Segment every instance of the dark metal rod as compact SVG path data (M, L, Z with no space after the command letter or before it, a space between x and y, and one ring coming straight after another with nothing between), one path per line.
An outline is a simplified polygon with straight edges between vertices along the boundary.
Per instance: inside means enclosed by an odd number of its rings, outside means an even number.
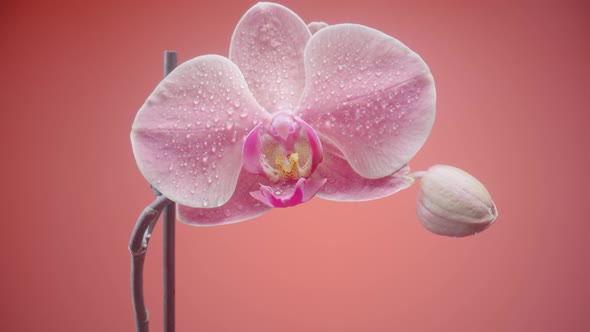
M175 203L171 203L164 209L163 218L163 248L164 252L163 261L163 286L164 330L166 332L175 332Z
M163 302L164 332L175 332L175 203L173 202L165 206L163 217ZM164 51L164 78L177 67L177 53L174 51Z

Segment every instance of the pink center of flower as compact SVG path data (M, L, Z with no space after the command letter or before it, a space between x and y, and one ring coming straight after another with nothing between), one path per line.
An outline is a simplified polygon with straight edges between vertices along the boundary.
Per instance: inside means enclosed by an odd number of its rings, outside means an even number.
M297 205L311 199L325 183L325 179L321 179L317 177L312 177L317 166L321 162L323 154L320 141L314 130L299 117L286 113L277 113L268 121L261 123L248 134L244 143L243 154L244 168L251 173L265 176L270 182L271 186L261 185L260 191L252 192L252 196L270 207L284 207Z

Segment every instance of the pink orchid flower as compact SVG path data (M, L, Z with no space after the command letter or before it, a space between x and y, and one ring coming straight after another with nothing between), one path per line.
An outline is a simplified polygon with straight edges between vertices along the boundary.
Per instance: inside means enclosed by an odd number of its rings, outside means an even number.
M278 4L258 3L241 18L233 34L228 58L216 55L199 56L180 65L158 85L137 114L131 134L133 150L139 168L147 180L165 196L176 202L179 221L196 225L215 225L236 222L256 217L274 207L287 207L306 202L315 196L336 201L364 201L388 196L410 186L414 180L409 174L408 162L420 149L430 132L435 116L435 86L429 68L419 56L399 41L381 32L361 25L313 23L309 27L292 11Z

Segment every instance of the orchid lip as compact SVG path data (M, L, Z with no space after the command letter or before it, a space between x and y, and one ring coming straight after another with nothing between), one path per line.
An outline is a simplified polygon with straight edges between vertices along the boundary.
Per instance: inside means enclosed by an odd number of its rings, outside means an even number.
M277 208L282 208L294 206L306 202L315 196L327 181L326 178L315 177L310 179L301 178L293 185L292 183L280 184L274 187L261 185L259 191L255 191L250 193L252 197L261 202L267 206Z

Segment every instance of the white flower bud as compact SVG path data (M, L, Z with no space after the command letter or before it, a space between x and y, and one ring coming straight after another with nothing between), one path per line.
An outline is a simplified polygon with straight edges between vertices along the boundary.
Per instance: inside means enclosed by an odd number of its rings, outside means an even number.
M474 177L460 169L451 166L441 165L434 165L426 171L421 180L421 186L417 201L417 214L423 225L432 232L441 235L459 237L471 235L482 231L488 227L496 220L498 213L495 205L490 195L484 186Z

